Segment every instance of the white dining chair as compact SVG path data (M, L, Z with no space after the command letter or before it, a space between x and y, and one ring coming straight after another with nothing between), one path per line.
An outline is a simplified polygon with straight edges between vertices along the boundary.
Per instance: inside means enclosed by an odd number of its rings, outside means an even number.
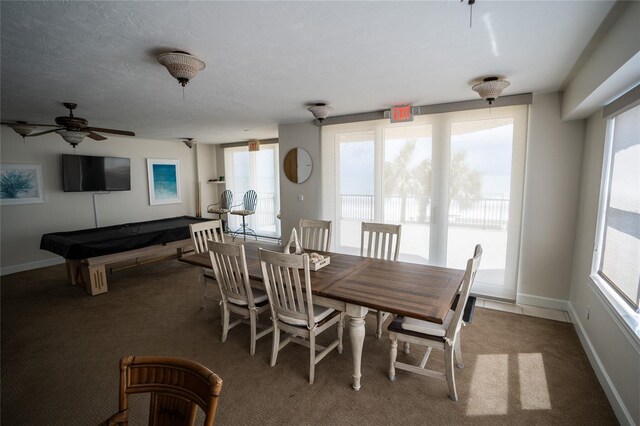
M313 385L315 373L315 365L336 347L340 354L343 348L342 339L343 335L344 313L325 307L314 304L311 288L309 258L308 254L299 255L275 252L260 249L260 261L263 277L271 308L273 327L273 339L271 361L272 368L276 364L278 352L291 342L302 344L310 348L309 383ZM325 348L316 344L316 337L337 322L337 338ZM280 343L280 331L289 335ZM315 351L321 351L318 355Z
M303 248L307 250L315 250L328 252L330 248L332 225L331 221L307 219L300 219L299 225L300 231L300 242Z
M460 330L464 324L463 315L469 299L469 294L482 257L482 249L481 245L476 245L473 258L468 260L465 273L460 290L455 308L449 311L442 324L406 317L398 316L388 327L390 343L390 356L389 377L393 382L396 377L396 368L427 376L445 380L448 385L450 400L458 401L456 386L453 360L455 355L457 368L463 368L461 349ZM397 361L397 349L399 341L405 342L405 353L409 350L407 344L415 344L427 347L425 354L418 366ZM427 369L426 364L431 353L433 347L444 351L444 372Z
M226 341L229 330L242 322L243 318L249 318L250 332L250 355L255 355L256 341L272 331L273 327L265 328L258 333L258 315L269 310L268 296L265 291L252 287L247 268L244 246L239 244L209 241L208 245L212 267L222 298L221 304L222 314L222 342ZM230 313L238 314L242 318L230 323Z
M211 240L218 242L224 242L224 235L221 221L218 219L209 221L195 223L189 225L191 237L195 253L202 253L208 251L208 242ZM203 268L201 277L200 277L203 287L203 293L202 308L204 308L207 299L218 301L220 296L218 295L212 296L208 290L208 283L216 278L215 277L212 269L207 268Z
M401 236L401 225L374 223L363 222L361 228L361 244L360 255L380 259L392 260L397 261L399 255ZM371 309L369 312L376 314L377 320L376 337L380 338L382 334L382 327L385 321L390 317L389 313Z

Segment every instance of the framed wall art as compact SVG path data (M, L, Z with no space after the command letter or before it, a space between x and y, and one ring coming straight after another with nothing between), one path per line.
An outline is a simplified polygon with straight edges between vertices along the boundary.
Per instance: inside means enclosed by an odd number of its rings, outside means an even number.
M7 205L45 203L42 167L40 164L28 164L0 163L0 205Z
M179 160L163 159L147 159L149 193L150 205L173 204L181 203Z

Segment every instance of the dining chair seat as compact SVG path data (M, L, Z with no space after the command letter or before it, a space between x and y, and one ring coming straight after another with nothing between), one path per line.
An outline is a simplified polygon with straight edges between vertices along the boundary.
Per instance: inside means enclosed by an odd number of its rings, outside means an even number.
M449 310L442 324L439 324L427 321L406 317L402 320L401 325L402 329L435 336L444 337L453 317L454 313L454 310Z
M335 311L334 309L321 306L313 304L313 320L316 325L326 318ZM284 315L286 314L278 313L278 319L282 321L291 325L302 326L306 326L308 321ZM309 307L305 301L305 311Z
M256 306L265 304L268 300L268 296L266 292L262 290L253 288L252 290L254 303ZM231 297L233 296L228 296L228 300L229 302L239 306L247 306L248 304L247 299L238 299Z

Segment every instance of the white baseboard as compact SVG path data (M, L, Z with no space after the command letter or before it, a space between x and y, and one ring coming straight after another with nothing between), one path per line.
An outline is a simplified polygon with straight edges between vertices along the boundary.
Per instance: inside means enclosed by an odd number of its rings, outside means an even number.
M579 317L575 311L571 303L568 303L568 311L584 350L608 399L617 418L621 425L636 426L632 417L626 407L605 369L582 324Z
M523 304L545 308L566 311L568 310L569 301L567 300L556 299L539 296L536 296L522 293L518 293L516 297L516 302L519 304Z
M64 258L59 257L48 259L16 265L5 267L0 267L0 276L3 276L15 273L20 272L56 265L64 263Z

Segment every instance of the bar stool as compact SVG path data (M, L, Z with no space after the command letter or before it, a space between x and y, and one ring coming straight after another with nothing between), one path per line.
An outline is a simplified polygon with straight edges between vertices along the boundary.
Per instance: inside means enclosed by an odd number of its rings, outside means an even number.
M257 193L253 190L248 190L244 195L243 200L243 204L234 207L243 206L243 210L232 210L230 214L235 215L242 216L242 226L232 233L232 238L235 239L239 234L243 234L243 240L246 241L246 234L253 235L257 241L257 235L254 230L247 226L246 221L246 217L255 214L255 212L257 201Z
M207 213L218 214L218 219L222 221L223 230L228 233L229 231L228 225L228 221L221 219L223 215L230 213L232 207L233 195L232 191L228 190L224 190L221 195L219 203L210 204L207 208Z

